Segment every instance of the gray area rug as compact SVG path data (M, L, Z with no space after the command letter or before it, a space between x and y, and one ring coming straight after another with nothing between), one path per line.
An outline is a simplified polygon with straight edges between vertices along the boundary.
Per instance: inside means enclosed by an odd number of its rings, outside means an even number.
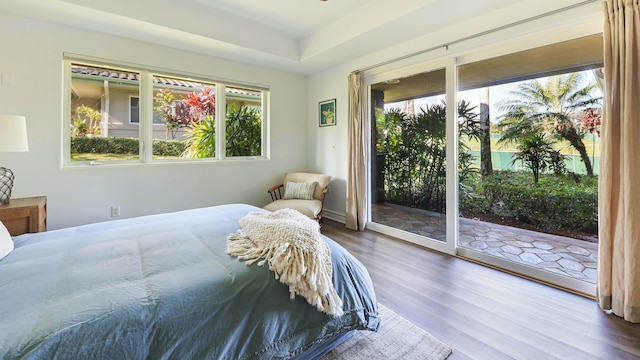
M452 349L428 333L382 305L378 305L381 319L381 325L378 332L364 331L357 331L355 335L325 355L321 360L379 360L391 360L395 359L410 360L444 360L452 353Z

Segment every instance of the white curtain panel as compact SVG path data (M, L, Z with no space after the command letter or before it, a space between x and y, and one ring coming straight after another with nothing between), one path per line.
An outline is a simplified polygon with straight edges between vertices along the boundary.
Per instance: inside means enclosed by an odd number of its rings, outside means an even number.
M599 257L597 289L597 298L601 308L612 312L628 321L636 323L640 322L640 143L640 102L640 10L639 0L607 0L603 7L605 18L604 28L605 60L605 97L602 130L601 168L599 182Z

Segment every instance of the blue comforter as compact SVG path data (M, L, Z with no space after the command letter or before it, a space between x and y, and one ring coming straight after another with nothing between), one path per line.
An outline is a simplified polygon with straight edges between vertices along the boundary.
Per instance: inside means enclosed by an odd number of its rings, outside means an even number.
M290 301L288 288L274 278L274 274L265 267L249 266L225 252L227 235L238 230L237 220L251 211L261 211L249 205L233 204L108 222L15 237L15 250L0 262L0 359L271 359L295 357L331 338L354 329L376 330L378 326L376 299L369 275L363 265L336 243L324 236L332 251L334 287L343 300L345 315L332 317L316 310L301 297Z

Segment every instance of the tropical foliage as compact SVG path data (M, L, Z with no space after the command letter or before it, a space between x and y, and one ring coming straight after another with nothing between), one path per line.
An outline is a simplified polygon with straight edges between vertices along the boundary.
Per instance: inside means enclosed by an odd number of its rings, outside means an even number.
M82 137L96 135L100 135L101 112L86 105L81 105L76 107L75 114L71 120L71 135L75 137Z
M176 135L180 128L184 128L185 124L181 118L175 115L172 104L174 101L174 94L167 88L166 88L156 93L154 100L155 104L154 111L161 116L166 126L165 135L165 139L175 139Z
M534 226L541 231L558 229L597 233L597 177L593 176L593 169L582 139L586 133L599 133L602 121L598 107L601 100L596 91L597 84L586 81L582 72L549 77L548 81L535 80L522 83L499 103L499 109L505 113L493 130L501 134L501 143L514 143L512 165L522 165L526 171L486 171L481 174L472 153L466 145L469 141L480 142L489 132L482 116L487 109L475 113L475 109L463 101L458 104L458 135L461 140L458 145L459 202L461 214L465 216L481 216L496 219L509 219ZM384 201L441 212L445 212L445 172L446 168L445 143L446 107L444 103L427 106L415 115L409 115L396 108L376 115L376 150L385 157L382 172L384 180L384 196L377 196ZM588 174L583 176L568 172L565 163L566 157L560 151L559 140L565 140L579 152Z
M259 108L242 105L239 106L233 103L227 108L226 121L226 156L261 156L262 122L261 112Z
M540 133L531 133L517 140L518 142L512 163L523 162L524 166L531 170L533 175L534 183L538 183L540 174L545 170L550 169L557 174L562 174L565 170L564 156L557 150L553 146L553 142L546 134Z
M188 158L206 158L215 156L215 120L213 116L207 115L201 120L192 124L186 131L189 135L186 141L187 148L186 149L182 156Z
M421 108L418 114L410 115L397 108L386 111L383 118L377 122L381 139L378 150L384 157L384 193L387 201L440 212L445 212L446 176L446 104L442 103ZM467 136L477 137L479 129L477 116L467 102L462 101L458 104L459 132ZM462 180L473 172L471 165L472 153L461 143L459 150L460 176Z
M180 101L175 101L175 96L170 89L166 88L157 92L154 99L155 104L154 109L162 118L166 126L165 138L175 139L178 131L202 120L208 116L215 117L215 90L211 88L205 88L200 91L196 91L189 93Z
M260 109L243 105L232 104L227 108L225 132L226 130L226 156L261 156L261 139L262 123ZM189 136L186 141L188 147L182 157L197 158L213 157L215 154L215 121L213 117L209 115L203 119L194 123L186 130Z
M176 102L173 93L168 89L158 92L155 99L156 103L155 111L161 114L167 126L167 138L175 138L177 131L184 128L187 134L186 149L181 156L191 158L203 158L215 156L216 140L215 107L216 103L214 88L205 88L200 91L195 91L188 94L180 101ZM261 112L259 108L232 103L227 107L226 118L226 156L261 156L262 124Z
M589 176L593 176L593 168L585 146L582 140L586 131L580 126L583 115L589 109L597 108L601 100L600 96L595 95L595 91L598 87L597 83L586 81L584 72L576 72L560 75L552 76L545 82L534 80L519 84L516 90L510 92L507 99L499 103L499 110L506 112L498 125L503 132L502 141L509 142L528 137L531 133L543 133L553 135L566 140L580 155Z

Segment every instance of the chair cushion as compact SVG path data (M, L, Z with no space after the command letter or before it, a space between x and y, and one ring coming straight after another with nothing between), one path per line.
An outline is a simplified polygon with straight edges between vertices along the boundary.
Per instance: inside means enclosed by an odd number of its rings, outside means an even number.
M315 189L313 198L318 200L322 200L322 193L324 189L329 183L331 179L331 176L322 174L307 173L299 172L290 172L285 174L283 184L285 184L285 194L286 192L286 185L288 181L300 183L308 183L317 182L317 185Z
M282 199L271 202L265 206L264 205L264 209L270 211L274 211L286 208L294 209L311 218L315 219L322 209L322 204L320 200L310 200L290 199L286 200Z
M285 187L285 191L283 199L293 199L312 200L314 195L315 189L317 185L317 182L307 183L299 183L288 181Z

